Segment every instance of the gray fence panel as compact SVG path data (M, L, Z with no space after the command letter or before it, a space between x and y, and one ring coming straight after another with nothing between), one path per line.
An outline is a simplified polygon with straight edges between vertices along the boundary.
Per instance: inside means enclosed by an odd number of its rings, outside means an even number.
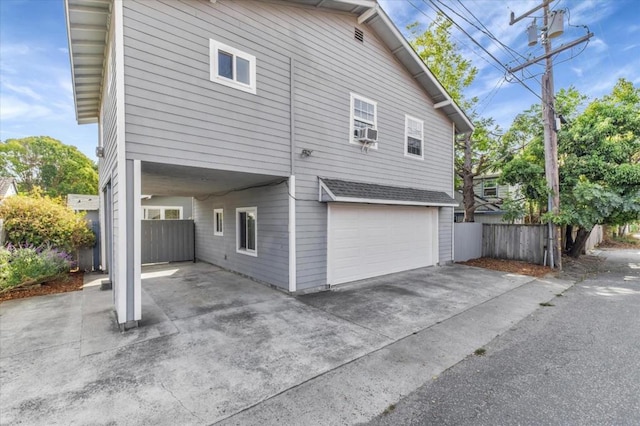
M183 261L193 261L195 256L194 249L194 220L142 220L142 234L141 238L142 254L142 263L174 262Z
M547 230L547 225L499 224L483 224L483 233L482 256L485 257L514 260L520 260L538 264L543 264L545 260L545 250Z
M80 270L88 272L91 271L96 271L100 269L100 225L98 221L87 221L87 226L91 229L95 236L95 244L91 247L82 248L78 250L76 254L77 258L77 265Z
M454 261L461 262L482 257L483 233L483 223L454 223Z

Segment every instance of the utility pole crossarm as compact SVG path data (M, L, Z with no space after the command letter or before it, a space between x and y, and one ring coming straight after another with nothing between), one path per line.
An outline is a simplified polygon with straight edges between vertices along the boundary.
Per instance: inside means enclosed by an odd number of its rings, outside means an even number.
M533 13L546 6L552 2L554 0L545 0L543 3L536 7L530 10L516 18L513 16L515 16L513 12L511 12L509 25L512 25L517 22L523 19Z
M530 65L538 62L549 57L568 49L573 47L583 42L588 40L595 35L590 32L588 34L569 43L561 46L549 52L528 61L524 63L513 68L508 69L508 73L514 73Z

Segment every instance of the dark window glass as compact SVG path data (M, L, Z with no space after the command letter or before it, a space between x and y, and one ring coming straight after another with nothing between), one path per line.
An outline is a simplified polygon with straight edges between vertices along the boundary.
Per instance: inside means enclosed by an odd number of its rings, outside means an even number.
M233 79L233 55L230 54L223 51L218 51L218 75L226 78Z

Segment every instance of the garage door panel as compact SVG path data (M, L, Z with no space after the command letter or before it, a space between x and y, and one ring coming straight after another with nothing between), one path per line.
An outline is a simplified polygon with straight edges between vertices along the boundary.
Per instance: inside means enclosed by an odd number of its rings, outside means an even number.
M345 205L335 204L330 206L328 257L328 272L330 284L335 284L437 264L437 209L433 208L403 206Z

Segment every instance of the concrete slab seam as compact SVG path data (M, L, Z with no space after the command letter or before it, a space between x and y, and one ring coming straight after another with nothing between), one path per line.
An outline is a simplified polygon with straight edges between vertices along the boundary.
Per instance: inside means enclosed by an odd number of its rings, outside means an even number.
M312 381L329 374L337 370L354 363L366 357L384 350L399 342L410 338L416 335L424 333L448 320L461 316L465 313L477 307L487 304L492 301L538 280L536 277L531 280L487 300L470 307L434 324L390 342L368 353L355 358L345 363L335 367L309 378L306 380L263 399L240 410L216 421L211 425L214 425L230 419L252 409L265 402L278 397L290 391L301 387ZM575 283L572 282L567 288L571 288ZM329 313L329 314L337 317L339 316ZM534 312L541 308L537 307ZM357 324L359 327L366 328ZM494 338L500 335L498 333ZM320 311L327 312L320 309Z

